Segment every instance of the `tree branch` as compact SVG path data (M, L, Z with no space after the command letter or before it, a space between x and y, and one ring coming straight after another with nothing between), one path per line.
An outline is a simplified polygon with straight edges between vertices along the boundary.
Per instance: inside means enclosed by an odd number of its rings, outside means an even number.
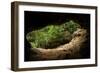
M50 49L40 48L32 49L32 52L35 52L37 54L34 56L35 55L31 56L34 57L37 59L42 60L58 59L64 59L65 57L69 58L73 58L80 57L80 53L79 52L81 48L80 48L82 45L87 39L86 40L87 33L86 29L78 29L73 33L72 37L73 37L71 41L70 42L63 45L59 46L56 48Z

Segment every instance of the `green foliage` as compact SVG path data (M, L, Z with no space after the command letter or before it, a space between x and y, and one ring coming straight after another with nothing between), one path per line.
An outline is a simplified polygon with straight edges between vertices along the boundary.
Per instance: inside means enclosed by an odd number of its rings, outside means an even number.
M67 22L64 24L66 29L71 33L72 33L78 29L76 28L80 28L80 25L79 24L74 22L75 21L69 20L71 21Z
M27 40L29 41L32 46L32 48L48 48L60 45L62 43L67 42L71 40L71 35L74 31L78 30L76 29L80 27L80 25L72 21L68 21L70 22L66 22L65 24L59 25L49 25L41 29L30 32L26 35Z

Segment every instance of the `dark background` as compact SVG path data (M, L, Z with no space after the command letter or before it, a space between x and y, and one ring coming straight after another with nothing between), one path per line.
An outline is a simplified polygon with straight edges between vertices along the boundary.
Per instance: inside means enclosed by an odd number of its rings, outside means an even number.
M25 16L24 20L24 24L25 22L24 26L25 24L24 31L25 36L24 34L25 38L23 39L25 40L24 44L25 48L24 46L25 50L24 60L25 59L24 61L31 61L31 55L35 54L36 53L32 53L30 50L31 46L30 45L26 39L26 34L30 32L34 29L35 30L42 28L45 26L52 24L56 24L59 25L65 22L68 22L69 20L73 20L77 23L79 23L82 27L83 28L87 29L88 33L90 33L90 14L81 14L67 13L60 13L56 12L58 13L52 12L36 12L28 11L24 11L24 18ZM85 48L84 46L82 50L81 48L81 52L82 56L81 58L90 58L90 36L89 34L87 38L89 39L84 43L86 43Z

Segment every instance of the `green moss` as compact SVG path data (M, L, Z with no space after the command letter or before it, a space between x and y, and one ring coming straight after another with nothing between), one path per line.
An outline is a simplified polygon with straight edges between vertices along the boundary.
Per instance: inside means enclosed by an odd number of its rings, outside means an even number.
M71 39L71 35L75 30L76 32L77 28L80 28L80 25L71 20L71 21L65 23L60 25L49 25L41 29L30 32L26 35L27 40L28 40L32 47L33 48L51 48L56 47L60 45L65 42L69 42Z
M73 20L69 20L71 21L67 22L64 24L66 29L71 33L72 33L78 29L76 28L78 28L82 27L77 23L76 24Z

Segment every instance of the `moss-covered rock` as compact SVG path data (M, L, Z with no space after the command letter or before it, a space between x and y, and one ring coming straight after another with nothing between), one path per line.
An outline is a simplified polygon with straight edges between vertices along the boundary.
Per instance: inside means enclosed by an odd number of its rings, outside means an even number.
M71 20L71 21L65 23L60 25L49 25L41 29L37 30L33 30L33 31L28 33L26 36L27 40L28 40L32 47L33 48L53 48L65 43L67 43L73 38L71 36L73 32L77 30L77 28L80 28L80 25Z

